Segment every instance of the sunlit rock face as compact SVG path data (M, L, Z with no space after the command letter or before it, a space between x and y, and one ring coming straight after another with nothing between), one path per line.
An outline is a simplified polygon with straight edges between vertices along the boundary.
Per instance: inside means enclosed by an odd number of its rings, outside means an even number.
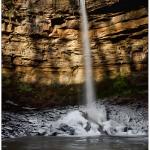
M81 41L79 5L79 1L69 0L48 0L34 1L17 0L11 4L4 2L2 6L2 38L3 76L9 78L15 77L15 80L25 83L35 83L45 85L50 85L54 83L63 84L79 84L84 82L83 52L82 51ZM87 0L86 5L89 18L89 34L92 52L94 76L96 81L100 81L107 77L114 78L119 75L127 76L133 74L141 73L147 71L147 55L148 51L147 36L148 28L147 30L148 19L147 0L132 0L134 1L126 0L105 0L101 1L97 0Z

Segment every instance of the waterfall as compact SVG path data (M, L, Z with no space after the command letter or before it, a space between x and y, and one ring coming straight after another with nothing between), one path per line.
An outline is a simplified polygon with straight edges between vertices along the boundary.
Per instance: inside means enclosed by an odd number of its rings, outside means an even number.
M80 6L81 20L82 38L83 49L84 55L85 73L85 94L87 110L86 111L88 115L88 118L95 122L99 124L102 124L102 122L106 121L106 113L105 108L97 108L96 103L96 97L93 80L92 62L92 56L90 46L90 44L88 32L89 27L88 26L88 20L85 3L85 0L80 0Z
M85 73L85 87L86 101L87 107L89 107L94 104L96 99L94 87L93 83L93 79L92 62L92 57L91 52L89 39L88 32L88 21L86 9L85 2L85 0L80 0L80 6L81 18L82 16L81 21L82 37L83 50L84 54Z

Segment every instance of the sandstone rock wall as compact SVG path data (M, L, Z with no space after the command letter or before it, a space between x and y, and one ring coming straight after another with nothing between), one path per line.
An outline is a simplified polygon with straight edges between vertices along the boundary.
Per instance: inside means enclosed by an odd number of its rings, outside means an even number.
M9 75L14 72L20 76L19 80L26 82L35 82L37 81L46 84L50 84L53 82L65 83L69 84L74 83L82 83L84 79L83 53L82 52L80 36L80 17L77 10L73 10L72 5L67 0L61 1L37 1L28 1L19 0L14 3L14 7L10 9L5 5L3 5L2 30L3 61L3 72L5 75ZM114 77L120 74L127 75L131 74L132 71L143 70L147 65L147 11L146 2L140 2L131 6L130 1L117 0L111 1L86 1L89 18L90 27L89 34L91 41L91 46L93 57L93 65L95 76L95 80L101 80L105 75L109 75L110 77ZM54 7L55 2L58 9ZM65 5L66 9L62 9ZM128 6L124 6L125 3Z
M78 84L84 82L84 72L83 55L80 36L81 34L80 25L79 2L72 0L33 0L35 1L27 0L9 0L11 4L4 1L2 5L2 55L3 67L2 71L4 77L25 83L33 83L45 85L50 85L55 83L64 84ZM92 52L94 76L96 81L100 81L106 78L114 78L119 75L128 76L132 74L142 74L142 72L146 72L147 77L147 67L148 43L147 39L148 29L148 15L147 0L101 0L103 1L95 0L87 0L86 4L89 20L89 34Z

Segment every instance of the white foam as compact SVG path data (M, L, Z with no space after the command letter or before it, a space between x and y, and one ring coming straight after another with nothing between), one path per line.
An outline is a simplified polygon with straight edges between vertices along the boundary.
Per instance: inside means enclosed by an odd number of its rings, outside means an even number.
M106 111L104 106L96 106L96 104L92 104L89 108L88 106L86 110L87 111L88 117L89 120L93 120L91 121L98 123L96 124L101 124L106 121L106 114L107 116Z
M91 127L89 131L86 131L85 128L87 126L88 120L83 117L81 112L77 110L75 111L73 111L69 113L65 116L59 119L55 124L56 127L57 125L57 129L61 123L62 125L62 123L67 125L75 129L75 135L85 136L100 135L100 131L99 133L98 128L99 126L97 124L93 123L91 123Z
M62 117L57 121L53 124L53 128L57 128L58 129L61 124L65 124L69 126L70 127L72 127L75 131L74 135L70 135L73 136L97 136L102 134L99 130L99 125L102 126L104 133L105 131L108 135L115 136L132 136L141 135L145 135L146 133L135 130L129 130L126 132L124 132L125 125L117 122L113 120L106 120L106 116L102 121L101 115L102 111L103 113L105 109L104 108L102 109L98 109L94 111L94 116L95 118L94 119L92 118L89 119L84 117L82 113L78 110L72 111L70 112L66 115ZM63 133L58 136L71 136L67 133ZM89 130L87 130L85 129L88 123L90 126ZM100 118L100 122L96 117ZM97 114L96 116L95 114L96 112ZM93 113L92 116L93 118ZM96 123L95 121L96 118ZM85 112L85 109L84 110ZM106 111L105 112L106 114Z

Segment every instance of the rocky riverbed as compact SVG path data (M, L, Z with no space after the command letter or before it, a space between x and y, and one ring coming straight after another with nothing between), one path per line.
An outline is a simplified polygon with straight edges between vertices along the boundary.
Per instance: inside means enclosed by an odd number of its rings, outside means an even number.
M98 107L97 116L104 115L106 114L106 119L101 126L92 120L88 119L84 114L85 106L72 106L57 108L49 109L37 110L33 108L26 108L22 111L17 112L13 111L14 112L3 111L2 118L2 138L12 138L28 136L87 136L104 135L119 136L117 135L124 136L146 136L148 133L148 115L147 106L139 102L139 103L122 104L118 105L109 103L105 100L101 100L97 105Z

